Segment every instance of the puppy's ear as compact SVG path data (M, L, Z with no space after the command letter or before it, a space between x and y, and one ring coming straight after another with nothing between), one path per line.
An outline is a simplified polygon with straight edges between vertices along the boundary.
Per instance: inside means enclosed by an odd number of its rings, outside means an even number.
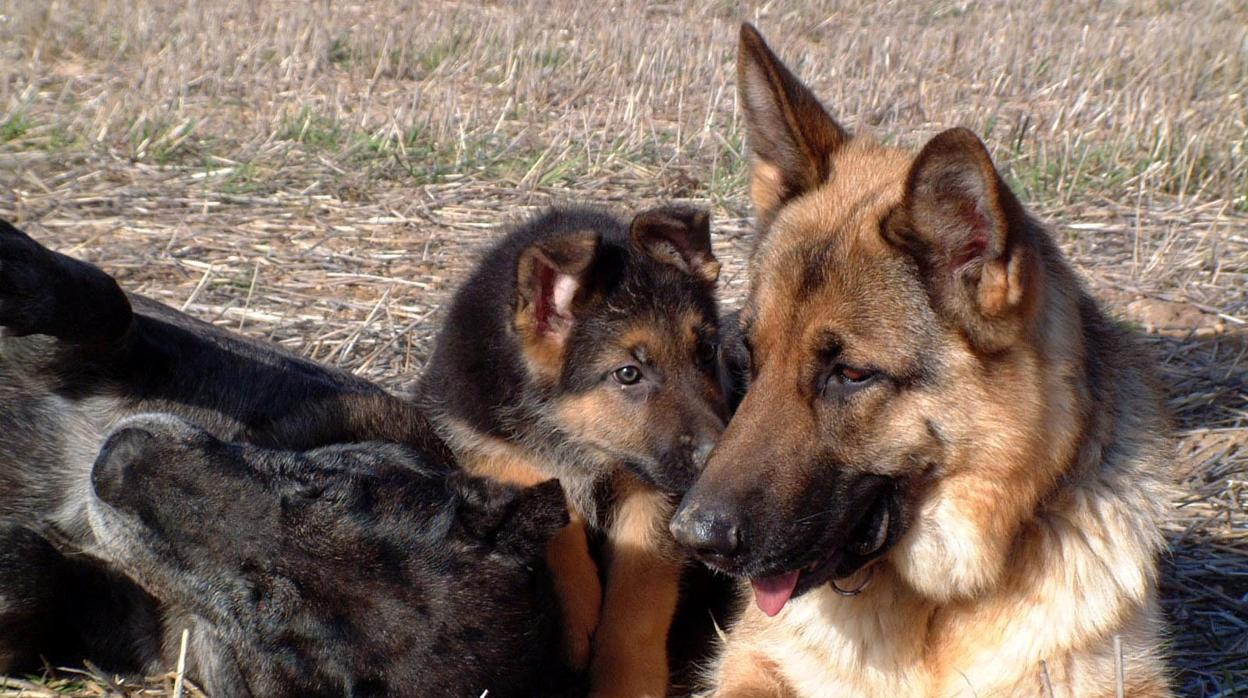
M712 252L708 211L690 206L664 206L641 212L633 219L630 229L630 236L635 246L657 261L673 266L707 285L712 285L717 281L721 266Z
M744 112L749 144L752 154L751 179L751 196L764 230L785 202L820 185L830 175L830 156L849 139L844 129L832 119L810 89L797 79L770 49L758 31L748 23L741 25L738 59L738 93Z
M1037 281L1029 269L1036 260L1027 248L1029 226L1022 207L997 172L983 143L968 129L954 128L934 136L919 153L909 173L902 205L885 222L884 231L889 240L912 251L929 279L938 307L953 317L983 351L1004 349L1017 333L1022 312L1030 299L1028 285Z
M541 377L552 378L557 375L562 362L564 346L576 321L577 306L592 293L590 277L601 240L599 232L583 231L560 236L533 244L519 255L517 270L517 293L515 311L515 327L520 336L530 368Z
M458 509L458 522L471 539L495 548L500 552L519 555L527 559L539 556L555 533L567 524L569 519L565 497L558 480L549 480L531 487L522 488L459 472L449 475L448 485L461 499Z

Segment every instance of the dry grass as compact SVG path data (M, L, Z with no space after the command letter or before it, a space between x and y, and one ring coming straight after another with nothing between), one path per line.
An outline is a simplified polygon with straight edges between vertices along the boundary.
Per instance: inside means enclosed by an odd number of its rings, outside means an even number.
M663 199L691 200L715 208L730 305L739 298L748 219L733 79L736 22L755 20L848 125L911 145L947 125L965 124L985 135L1012 182L1049 220L1091 285L1126 319L1153 331L1181 433L1172 553L1164 562L1165 605L1173 623L1177 684L1186 696L1248 695L1248 192L1248 7L1242 2L1062 2L1057 0L862 2L771 2L756 10L711 0L642 8L641 4L552 0L527 8L469 3L263 3L217 0L188 7L147 0L83 3L0 0L0 213L62 251L97 261L129 287L208 319L398 387L420 371L441 302L497 225L546 203L585 199L629 209ZM140 688L77 677L0 688L3 695L142 693ZM147 690L164 696L173 682L158 678Z

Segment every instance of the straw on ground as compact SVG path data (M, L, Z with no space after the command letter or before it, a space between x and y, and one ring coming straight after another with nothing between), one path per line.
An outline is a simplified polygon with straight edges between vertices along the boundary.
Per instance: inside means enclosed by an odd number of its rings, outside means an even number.
M131 288L205 319L400 388L419 373L444 300L498 225L552 201L589 200L628 209L675 198L713 207L728 306L740 300L750 224L733 76L736 23L757 21L847 126L912 146L945 126L964 124L984 135L1012 185L1046 219L1094 290L1122 319L1147 331L1162 363L1180 435L1174 476L1179 489L1162 581L1179 689L1191 696L1248 694L1248 127L1248 5L1226 0L1193 3L935 0L827 3L783 0L752 9L721 0L665 4L552 0L537 7L468 3L318 3L228 0L193 3L0 0L0 213L57 249L98 262ZM169 676L139 687L101 676L64 675L3 683L0 695L156 695L171 689Z

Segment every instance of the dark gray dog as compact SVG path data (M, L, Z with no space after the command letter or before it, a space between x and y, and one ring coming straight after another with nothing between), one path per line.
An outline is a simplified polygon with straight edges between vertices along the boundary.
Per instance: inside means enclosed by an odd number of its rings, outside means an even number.
M540 562L546 543L568 521L561 487L553 480L527 490L425 468L419 455L402 446L380 443L330 446L300 453L224 443L183 421L164 415L145 415L124 420L108 438L91 474L97 498L89 499L88 516L102 555L162 600L181 608L186 617L164 618L166 632L189 626L199 642L191 661L213 694L233 696L378 695L458 696L546 694L547 669L558 662L558 623L545 609L553 605L553 593Z
M10 225L0 222L0 489L0 575L0 671L22 670L40 656L77 662L85 653L106 669L123 672L150 670L161 655L160 636L171 612L100 561L118 553L100 542L92 525L92 466L107 434L122 418L141 412L166 412L190 419L219 440L301 451L331 444L382 441L406 445L416 452L405 460L420 464L424 472L449 473L454 461L419 410L370 383L225 332L149 300L124 294L112 278L90 265L50 251ZM495 623L483 598L481 614L460 613L460 625L441 629L456 636L459 652L490 647ZM257 539L281 535L278 530L239 528L238 535ZM222 505L216 496L182 501L183 507ZM475 639L466 630L468 621L487 632ZM291 469L310 464L309 459L290 456ZM323 571L327 578L347 573L337 566ZM203 487L226 477L214 469ZM389 565L406 564L392 549ZM152 528L172 536L176 528ZM477 556L497 555L485 546ZM426 516L418 506L412 521ZM208 458L193 461L208 468ZM125 498L114 492L114 505Z

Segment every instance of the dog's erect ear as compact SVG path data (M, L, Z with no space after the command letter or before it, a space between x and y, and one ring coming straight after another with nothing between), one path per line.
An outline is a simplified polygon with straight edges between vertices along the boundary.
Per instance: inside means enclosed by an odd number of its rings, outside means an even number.
M550 480L525 488L472 476L460 471L448 476L448 486L461 497L457 513L460 526L474 540L494 547L500 551L535 559L543 551L550 540L569 520L564 492L557 480Z
M769 48L757 30L748 23L741 26L738 59L738 85L739 99L744 108L749 144L752 152L751 197L764 228L786 201L818 186L829 177L829 157L848 139L846 132L830 117L814 94L794 76Z
M151 458L159 443L159 437L150 431L137 426L123 428L111 434L106 441L97 457L92 470L91 481L98 497L109 504L116 505L127 490L135 487L130 476L131 469L138 466Z
M885 234L894 242L910 248L930 278L940 307L960 321L973 340L986 350L1000 349L1014 338L1012 332L1028 298L1029 266L1034 260L1025 247L1026 219L1021 206L997 172L983 143L969 129L955 128L940 133L925 145L910 168L902 205L884 225Z
M526 488L520 492L509 517L505 523L499 537L498 544L517 553L540 557L550 541L570 520L565 493L558 479L552 479Z
M561 236L534 244L520 254L517 271L517 281L520 310L528 315L534 330L539 334L560 339L565 338L574 321L574 305L588 285L588 275L600 244L600 234L588 231Z
M450 473L447 477L448 488L460 498L457 514L460 525L473 537L479 539L492 539L506 517L508 509L512 506L515 495L513 486L481 477L470 475L464 471L457 470Z
M536 243L525 249L519 257L517 271L516 328L521 337L530 366L548 377L558 372L564 345L573 327L578 304L592 292L591 275L601 240L600 234L592 230L563 235Z
M630 234L634 244L656 261L673 266L708 285L712 285L717 281L721 266L712 252L708 211L689 206L666 206L648 210L638 214L631 223Z

